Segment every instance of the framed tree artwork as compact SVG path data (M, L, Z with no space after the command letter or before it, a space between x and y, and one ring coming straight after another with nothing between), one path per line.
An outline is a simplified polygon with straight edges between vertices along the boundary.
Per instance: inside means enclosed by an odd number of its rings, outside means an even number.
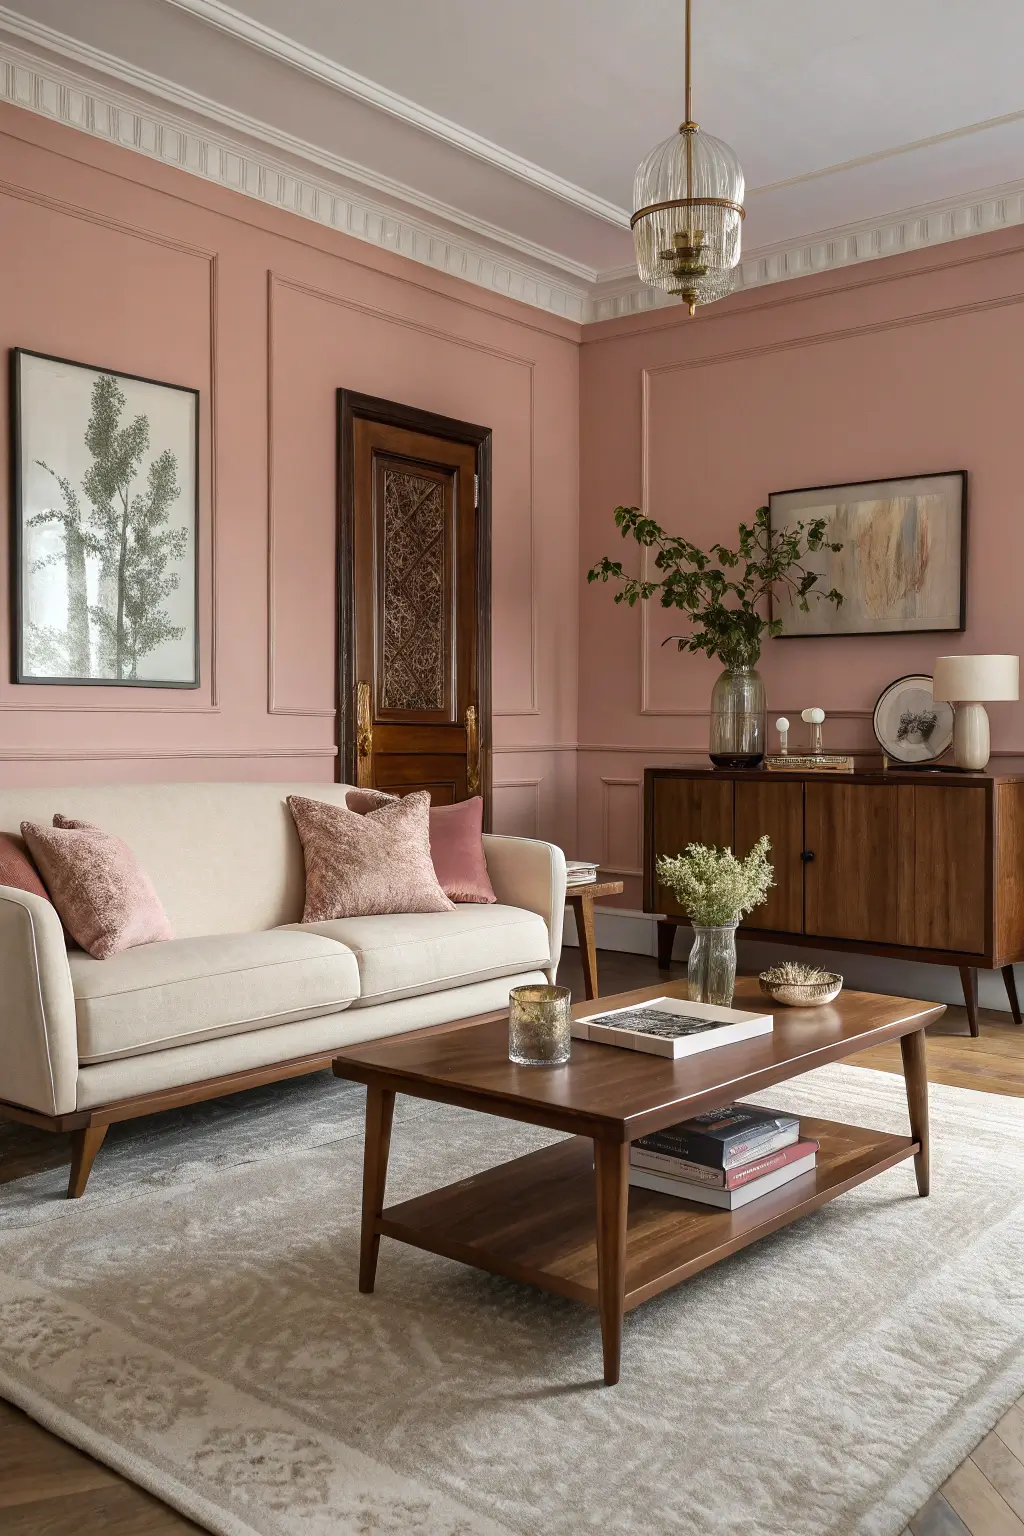
M198 391L18 349L12 350L12 670L15 683L110 686L198 688Z

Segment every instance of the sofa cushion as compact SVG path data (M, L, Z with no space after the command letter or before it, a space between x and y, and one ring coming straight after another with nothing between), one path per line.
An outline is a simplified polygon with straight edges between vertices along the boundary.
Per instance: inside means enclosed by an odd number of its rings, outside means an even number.
M81 1063L95 1063L326 1014L344 1008L359 994L357 958L338 941L306 930L278 931L184 939L131 949L101 961L80 952L69 953Z
M463 904L446 913L415 913L334 919L316 924L292 925L288 930L326 936L346 946L356 957L360 977L359 996L352 1006L360 1007L463 985L550 965L550 937L541 916L515 906Z

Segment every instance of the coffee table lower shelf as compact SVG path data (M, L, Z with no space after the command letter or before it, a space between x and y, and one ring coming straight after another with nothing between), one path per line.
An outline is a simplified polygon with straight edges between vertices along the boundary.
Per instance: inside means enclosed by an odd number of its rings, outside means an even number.
M464 1180L386 1209L375 1222L375 1233L596 1307L600 1306L595 1195L594 1143L588 1138L574 1137ZM800 1131L820 1142L817 1168L733 1213L636 1187L629 1189L623 1307L626 1311L815 1209L849 1189L920 1152L918 1140L831 1122L804 1118Z

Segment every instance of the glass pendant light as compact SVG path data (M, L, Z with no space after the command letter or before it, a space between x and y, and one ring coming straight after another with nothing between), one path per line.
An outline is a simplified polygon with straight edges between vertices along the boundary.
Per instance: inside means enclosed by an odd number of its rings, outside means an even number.
M697 306L723 298L732 291L733 271L740 259L745 180L735 153L722 141L700 131L691 113L691 0L685 0L685 95L686 117L677 134L657 146L638 167L634 187L634 212L631 218L639 275L645 283L678 295L693 316Z

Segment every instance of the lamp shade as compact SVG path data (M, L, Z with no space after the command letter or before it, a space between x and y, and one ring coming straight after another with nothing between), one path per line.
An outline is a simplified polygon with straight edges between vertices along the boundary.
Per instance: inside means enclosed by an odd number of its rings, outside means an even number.
M937 658L934 666L933 697L936 701L969 702L1017 700L1019 696L1019 657L1014 655L951 655Z

